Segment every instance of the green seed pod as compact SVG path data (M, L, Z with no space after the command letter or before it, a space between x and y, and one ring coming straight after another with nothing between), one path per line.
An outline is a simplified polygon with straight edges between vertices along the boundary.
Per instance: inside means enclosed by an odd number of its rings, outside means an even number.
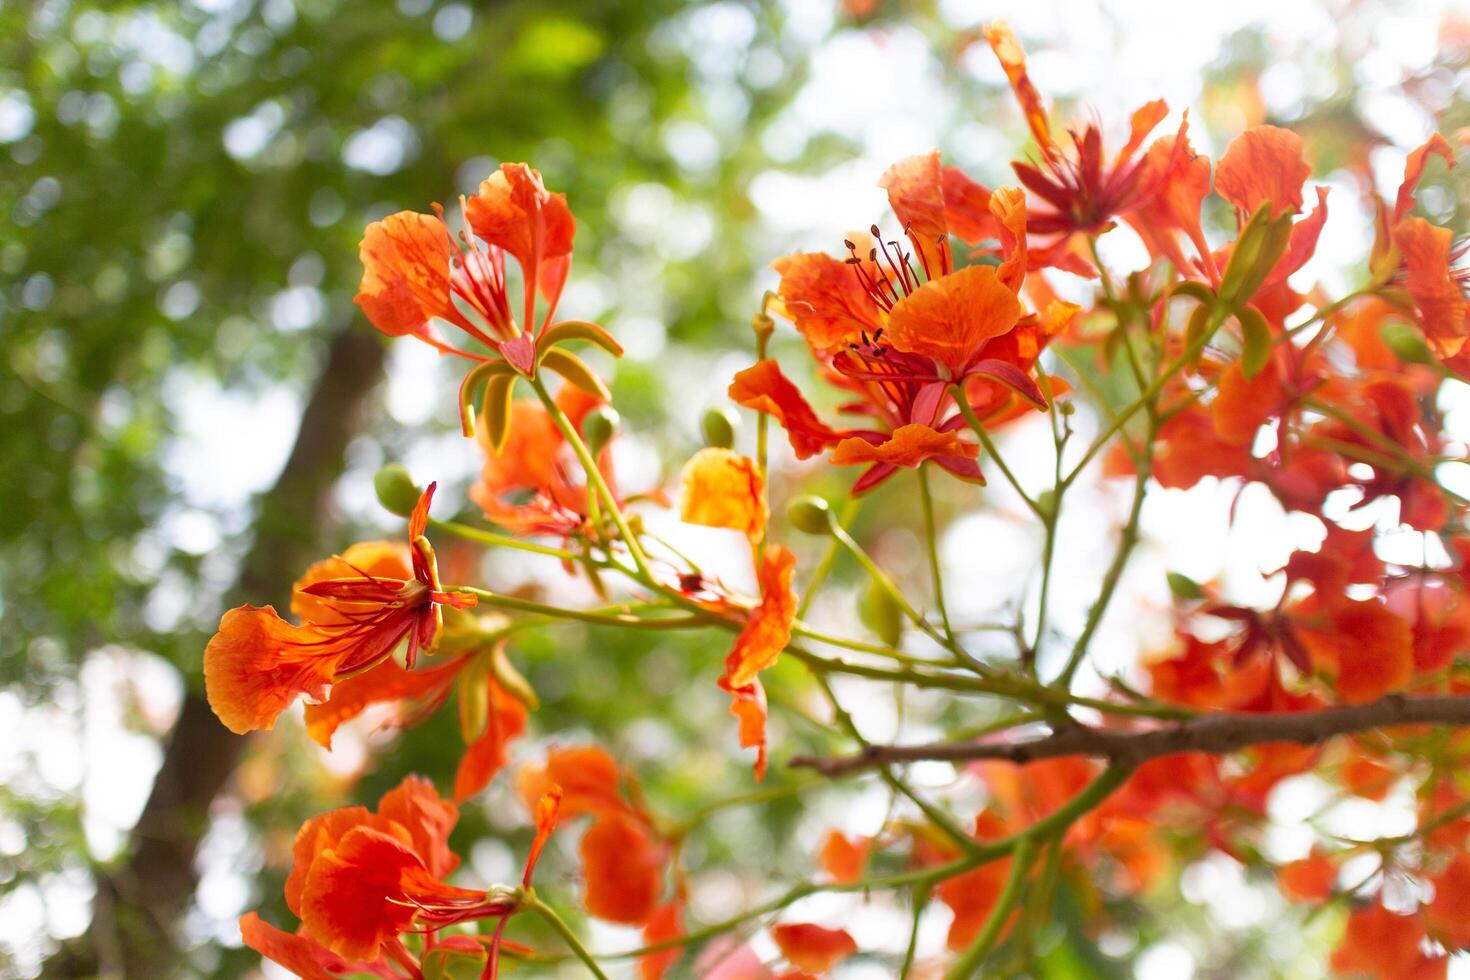
M1389 322L1380 330L1380 337L1384 343L1401 362L1433 366L1436 362L1434 356L1427 346L1422 335L1413 327L1403 322Z
M586 416L582 426L582 434L591 452L595 455L605 448L616 433L620 423L619 413L609 405L603 405L594 409Z
M826 536L831 534L833 529L833 518L828 503L820 497L805 495L793 499L788 506L787 515L791 524L799 530L809 534Z
M375 474L374 483L377 496L383 507L395 515L406 517L410 516L421 494L421 490L414 483L407 469L399 463L391 463L384 466Z
M878 637L887 646L897 648L902 638L904 627L904 614L890 594L875 582L870 582L864 591L859 604L859 615L862 623Z
M733 447L740 420L738 414L729 407L721 406L708 409L702 418L702 427L705 440L707 446L724 449L729 449Z

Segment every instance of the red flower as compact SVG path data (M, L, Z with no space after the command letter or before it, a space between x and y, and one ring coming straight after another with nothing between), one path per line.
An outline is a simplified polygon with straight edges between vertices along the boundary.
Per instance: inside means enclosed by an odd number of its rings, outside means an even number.
M1007 187L990 193L955 169L941 167L937 152L899 160L880 181L903 228L903 239L883 240L879 229L846 239L846 261L818 253L796 254L777 261L780 304L807 341L830 383L856 398L842 410L872 418L871 428L835 429L822 421L774 361L765 361L736 375L728 393L738 404L773 415L784 427L799 459L841 444L833 462L869 465L853 489L865 493L902 467L913 467L930 458L962 478L982 483L975 448L954 436L967 423L947 397L951 384L963 387L976 412L988 419L1009 418L1013 399L1044 410L1047 402L1031 377L1032 367L1058 318L1026 315L1017 296L1027 267L1025 202L1019 190ZM1000 265L956 268L948 239L952 233L973 243L987 237L999 240Z
M400 642L407 641L406 662L411 669L421 649L433 649L442 626L442 607L465 608L475 605L475 596L441 589L432 548L426 537L429 504L436 485L431 484L418 501L409 524L410 569L386 544L367 545L313 569L298 586L294 605L304 622L298 627L284 620L270 607L241 606L226 612L204 655L206 690L212 708L224 724L237 733L272 727L279 714L300 694L316 701L325 700L333 682L371 669L389 658ZM353 561L367 554L384 564L360 566Z
M1089 269L1064 255L1069 237L1075 234L1096 235L1112 227L1113 219L1150 203L1187 150L1183 127L1162 167L1138 154L1146 137L1167 116L1168 108L1163 99L1148 103L1132 114L1130 140L1110 162L1104 153L1099 125L1092 123L1070 134L1073 146L1070 153L1053 137L1046 109L1027 72L1024 51L1006 22L989 24L984 33L1006 73L1041 154L1040 166L1017 162L1012 166L1021 183L1050 208L1031 213L1027 229L1034 235L1058 234L1047 263L1090 275Z

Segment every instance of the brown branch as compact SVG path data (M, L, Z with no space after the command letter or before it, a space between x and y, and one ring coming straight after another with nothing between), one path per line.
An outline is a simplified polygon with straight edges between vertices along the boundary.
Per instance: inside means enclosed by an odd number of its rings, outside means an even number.
M1114 764L1133 766L1154 758L1183 752L1228 753L1252 745L1276 742L1313 744L1335 735L1409 724L1470 726L1470 696L1411 697L1391 695L1367 704L1291 713L1216 713L1158 728L1129 731L1077 726L1031 741L1008 743L974 741L912 745L871 745L852 755L837 757L796 756L788 764L793 767L813 769L829 776L843 775L887 764L927 760L949 761L1002 760L1019 764L1065 756L1103 757Z

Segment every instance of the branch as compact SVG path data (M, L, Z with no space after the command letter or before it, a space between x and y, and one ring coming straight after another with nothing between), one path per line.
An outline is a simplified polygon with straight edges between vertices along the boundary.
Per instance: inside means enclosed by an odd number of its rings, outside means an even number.
M908 746L875 744L851 755L839 757L796 756L789 762L792 767L811 768L831 777L889 764L925 760L960 762L989 759L1023 763L1064 756L1102 757L1117 765L1135 766L1150 759L1185 752L1228 753L1252 745L1275 742L1316 743L1335 735L1409 724L1470 726L1470 696L1411 697L1391 695L1367 704L1291 713L1216 713L1153 729L1126 731L1078 726L1033 741L1010 743L977 742L935 743Z

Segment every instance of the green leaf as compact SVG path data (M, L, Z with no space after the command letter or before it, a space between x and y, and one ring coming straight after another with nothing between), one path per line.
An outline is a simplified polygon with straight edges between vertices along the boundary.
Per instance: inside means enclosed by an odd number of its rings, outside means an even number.
M1189 601L1204 599L1206 595L1205 591L1197 582L1181 573L1171 571L1167 573L1167 581L1171 592L1178 599Z

